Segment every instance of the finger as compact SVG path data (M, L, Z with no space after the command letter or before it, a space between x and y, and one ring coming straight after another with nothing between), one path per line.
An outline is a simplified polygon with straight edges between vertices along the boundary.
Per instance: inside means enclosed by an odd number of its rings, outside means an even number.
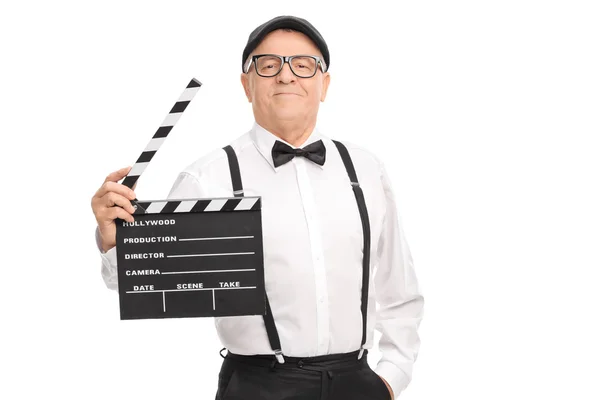
M129 199L115 192L108 192L103 198L105 206L108 207L118 206L122 208L132 214L135 212L135 208L132 205Z
M96 193L94 197L100 198L104 196L109 192L113 192L121 195L132 200L136 198L135 193L133 190L122 184L108 181L104 183Z
M128 174L131 169L131 166L127 166L111 173L106 177L104 182L117 182Z
M106 216L111 220L116 220L114 219L119 218L128 222L134 222L134 217L129 213L122 208L120 207L113 207L109 209L108 210Z

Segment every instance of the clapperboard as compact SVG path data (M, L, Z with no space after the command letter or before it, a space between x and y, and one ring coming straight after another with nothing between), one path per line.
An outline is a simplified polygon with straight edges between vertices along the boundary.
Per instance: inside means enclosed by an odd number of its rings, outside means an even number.
M120 316L122 320L139 319L253 315L265 315L265 296L261 212L261 197L233 197L226 198L176 199L144 201L136 199L131 202L136 209L133 223L116 219L116 231ZM192 79L122 183L131 189L134 185L201 86L198 80Z

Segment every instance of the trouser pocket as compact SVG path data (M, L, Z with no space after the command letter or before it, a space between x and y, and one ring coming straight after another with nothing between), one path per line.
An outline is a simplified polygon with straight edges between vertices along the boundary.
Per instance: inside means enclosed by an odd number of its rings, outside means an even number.
M218 400L223 400L225 396L230 385L232 379L235 372L235 368L233 364L228 360L224 360L218 378L218 386L217 393L215 399Z
M371 375L372 379L375 381L375 385L379 387L379 392L382 393L382 400L385 399L391 399L391 395L389 390L387 386L381 377L369 366L367 366L368 374Z
M375 372L366 364L352 371L334 373L333 388L334 399L361 400L390 400L391 398L388 388L379 375Z

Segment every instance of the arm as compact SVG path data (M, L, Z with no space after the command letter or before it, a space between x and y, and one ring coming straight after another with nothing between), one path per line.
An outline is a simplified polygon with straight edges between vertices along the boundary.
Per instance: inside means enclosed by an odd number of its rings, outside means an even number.
M102 259L101 270L101 275L108 289L118 290L117 257L116 246L104 252L102 248L98 227L96 227L95 235L96 239L96 243ZM205 192L198 178L182 171L178 176L169 193L166 199L193 198L201 198Z
M424 299L419 288L410 251L401 224L401 219L397 212L395 198L384 166L381 164L381 179L386 198L386 209L381 236L378 245L378 265L374 280L376 301L380 306L376 318L376 329L382 333L379 345L382 356L375 370L391 387L396 399L411 381L413 364L416 360L420 344L420 339L417 332L423 315Z

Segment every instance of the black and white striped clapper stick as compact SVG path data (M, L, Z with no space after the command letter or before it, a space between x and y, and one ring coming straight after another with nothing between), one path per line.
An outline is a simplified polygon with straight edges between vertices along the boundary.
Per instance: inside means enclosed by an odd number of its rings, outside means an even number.
M197 79L192 78L179 98L167 115L156 132L127 175L123 180L122 184L132 189L135 184L151 160L164 142L166 138L198 91L202 84ZM131 202L136 210L133 214L140 214L146 211L140 205L136 198Z

